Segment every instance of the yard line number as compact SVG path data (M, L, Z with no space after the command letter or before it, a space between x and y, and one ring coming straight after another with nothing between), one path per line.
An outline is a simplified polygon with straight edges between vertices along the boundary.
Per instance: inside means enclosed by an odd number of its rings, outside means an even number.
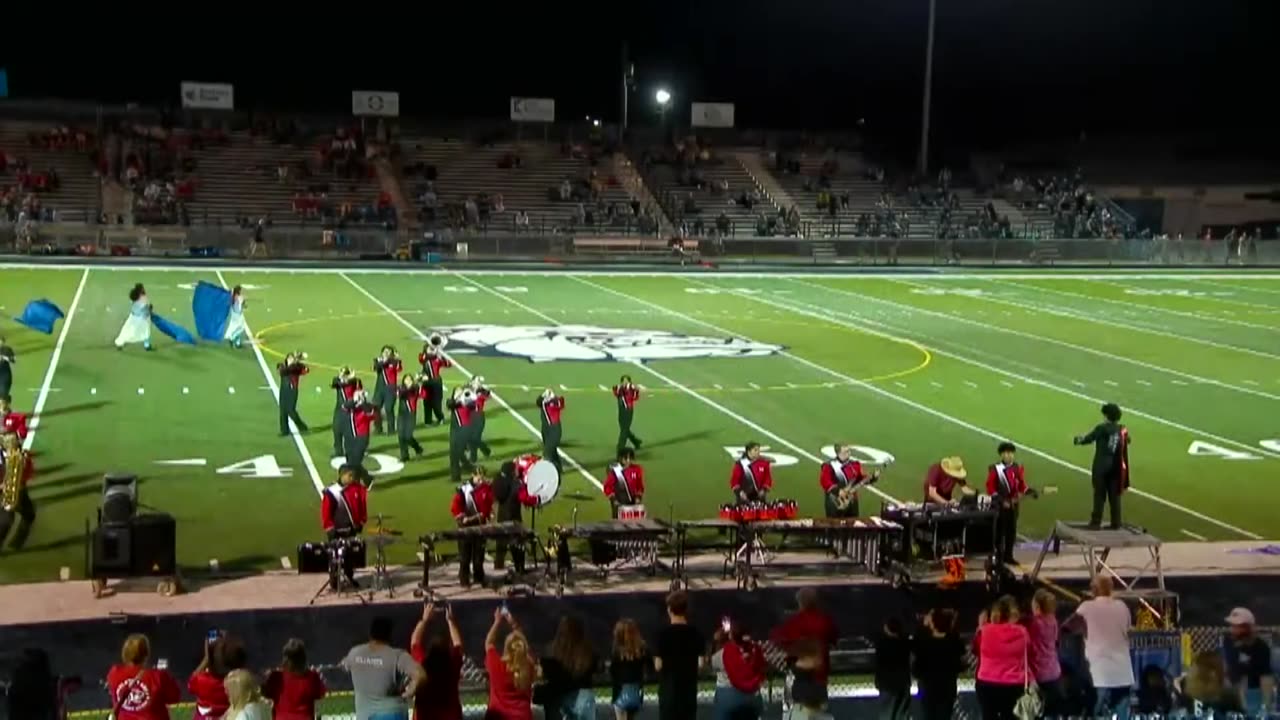
M1214 457L1226 460L1239 461L1260 460L1264 457L1248 452L1226 448L1203 440L1194 440L1190 444L1186 453L1191 456L1202 457ZM1270 451L1280 452L1280 439L1267 439L1259 442L1260 447Z
M220 475L227 475L257 479L275 479L293 476L293 468L281 466L273 454L265 454L219 467L215 472ZM366 469L374 476L388 475L402 471L406 466L397 458L387 454L373 453L366 456ZM330 462L331 467L336 470L346 462L343 457L335 457Z

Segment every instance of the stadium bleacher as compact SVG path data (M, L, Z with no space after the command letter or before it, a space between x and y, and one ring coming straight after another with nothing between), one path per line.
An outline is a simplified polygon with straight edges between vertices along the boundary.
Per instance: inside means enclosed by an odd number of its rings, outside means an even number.
M722 213L730 222L729 236L749 236L755 234L759 218L776 216L779 209L777 204L739 159L737 150L726 149L713 151L707 160L701 160L690 169L685 169L660 157L649 164L646 179L651 189L675 224L683 226L687 234L710 234L717 230L717 220ZM744 194L751 200L750 207L742 202ZM690 197L697 211L690 212ZM702 232L698 232L700 219Z
M62 220L81 221L96 217L101 205L99 180L95 175L91 156L94 140L92 135L85 132L83 145L74 141L76 130L72 129L72 140L61 147L48 147L32 138L40 139L60 126L48 123L7 120L0 124L0 152L5 153L8 159L5 170L0 173L0 188L15 187L18 183L15 161L24 160L32 174L57 173L57 189L47 189L36 193L43 207L54 211L57 218ZM27 193L16 189L19 204Z

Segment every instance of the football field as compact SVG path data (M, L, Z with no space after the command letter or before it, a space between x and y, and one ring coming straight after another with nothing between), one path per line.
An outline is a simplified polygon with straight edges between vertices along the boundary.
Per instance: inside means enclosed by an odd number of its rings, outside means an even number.
M180 561L186 568L279 569L301 541L320 539L318 489L333 481L330 380L340 366L353 366L372 390L372 361L382 344L392 344L413 370L424 339L436 330L449 336L449 387L481 374L498 395L486 415L492 467L519 453L539 450L536 396L548 386L566 398L561 496L539 516L538 527L609 516L600 488L617 439L616 404L608 388L629 373L644 391L635 416L651 517L712 518L727 499L730 464L746 441L759 441L774 460L775 498L795 498L804 517L823 513L817 469L835 442L853 443L864 460L894 459L874 491L861 493L863 515L876 513L883 498L919 501L925 469L942 456L960 455L980 485L1002 439L1016 442L1031 485L1060 490L1025 506L1019 531L1030 538L1043 538L1054 520L1088 517L1092 449L1071 444L1099 421L1102 402L1119 402L1132 435L1133 490L1124 497L1126 520L1145 525L1167 541L1275 538L1280 458L1280 275L1233 273L979 273L876 275L298 271L227 268L16 268L0 270L0 312L15 316L28 299L49 298L68 314L49 337L6 321L5 334L18 355L13 391L15 410L37 413L32 446L38 465L31 492L40 514L26 550L0 554L0 582L83 576L83 529L97 509L103 472L136 472L142 506L177 517ZM368 466L377 476L369 509L409 537L450 526L446 427L418 428L427 456L401 465L394 436L373 438ZM111 346L128 310L128 288L143 282L157 312L190 328L193 283L243 284L255 347L181 346L154 332L155 352ZM276 362L293 349L309 352L312 373L303 379L299 412L312 431L280 438L274 392ZM416 544L392 546L393 562L414 562Z

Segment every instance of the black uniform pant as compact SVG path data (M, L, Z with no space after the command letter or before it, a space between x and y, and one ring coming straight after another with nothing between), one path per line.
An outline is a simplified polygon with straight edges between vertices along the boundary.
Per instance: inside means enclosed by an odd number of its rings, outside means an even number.
M634 415L634 409L620 409L618 415L619 434L617 442L617 450L621 451L629 442L635 449L639 449L642 443L640 439L633 434L631 429Z
M1090 525L1100 525L1104 505L1109 504L1111 527L1118 528L1122 525L1121 502L1118 480L1110 473L1104 474L1094 474L1092 479L1093 491L1093 500Z
M473 466L477 463L478 453L482 453L487 459L491 454L491 448L484 442L483 435L485 428L485 418L483 413L477 413L472 416L471 425L471 436L469 452L470 461Z
M369 447L370 439L368 435L362 436L356 435L347 437L345 441L345 463L354 469L358 478L367 485L371 478L363 466L363 461Z
M483 583L485 578L484 566L485 540L481 538L472 538L458 541L459 559L459 580L464 585L470 585L473 581L477 583Z
M340 408L336 408L333 414L332 429L333 441L334 445L333 450L333 456L345 456L345 449L350 417L348 413Z
M444 393L442 380L436 378L428 381L426 385L428 396L423 404L424 412L424 423L431 425L441 422L445 419L445 414L443 409Z
M30 534L36 517L36 510L28 492L24 489L19 492L18 502L14 510L10 511L0 508L0 546L4 543L15 523L17 524L17 529L12 539L10 547L16 550L22 548Z
M458 483L462 478L463 465L467 462L466 452L470 443L470 427L451 427L449 442L449 458L450 476L453 482Z
M405 461L409 459L409 450L412 448L417 456L421 456L424 450L414 436L415 424L415 418L402 414L400 424L397 431L399 444L400 461Z
M375 391L373 402L379 409L376 421L376 430L380 435L387 431L394 433L396 429L395 408L395 394L392 389L382 388ZM384 431L384 419L386 424L386 428Z
M299 432L305 432L309 429L299 416L297 410L298 394L297 389L282 387L280 392L279 415L280 435L286 435L290 432L288 423L289 419L293 421Z
M993 554L1006 561L1011 561L1013 557L1013 552L1016 545L1019 505L1014 505L1010 507L1000 507L997 512L993 549Z
M559 447L562 435L562 429L559 423L545 426L542 431L543 453L543 458L549 461L556 467L559 474L563 476L562 462L559 451Z
M513 542L505 538L499 538L496 544L494 567L499 570L505 568L507 552L510 551L515 570L520 573L524 573L526 555L525 548L521 541ZM499 522L522 522L521 511L513 511L499 512L498 517Z

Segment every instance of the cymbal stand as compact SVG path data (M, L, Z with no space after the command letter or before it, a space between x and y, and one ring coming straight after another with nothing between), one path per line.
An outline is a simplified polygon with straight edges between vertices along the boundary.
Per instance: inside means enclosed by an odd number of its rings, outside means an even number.
M332 543L327 548L329 559L328 574L307 605L314 605L323 595L332 594L340 597L353 596L363 604L368 604L368 600L358 591L351 579L347 577L344 566L345 554L345 548Z
M375 558L374 573L371 583L370 600L378 590L385 590L388 598L395 598L394 585L388 569L385 553L385 547L391 540L387 535L383 534L383 515L379 513L376 517L375 534L373 541L375 548Z

